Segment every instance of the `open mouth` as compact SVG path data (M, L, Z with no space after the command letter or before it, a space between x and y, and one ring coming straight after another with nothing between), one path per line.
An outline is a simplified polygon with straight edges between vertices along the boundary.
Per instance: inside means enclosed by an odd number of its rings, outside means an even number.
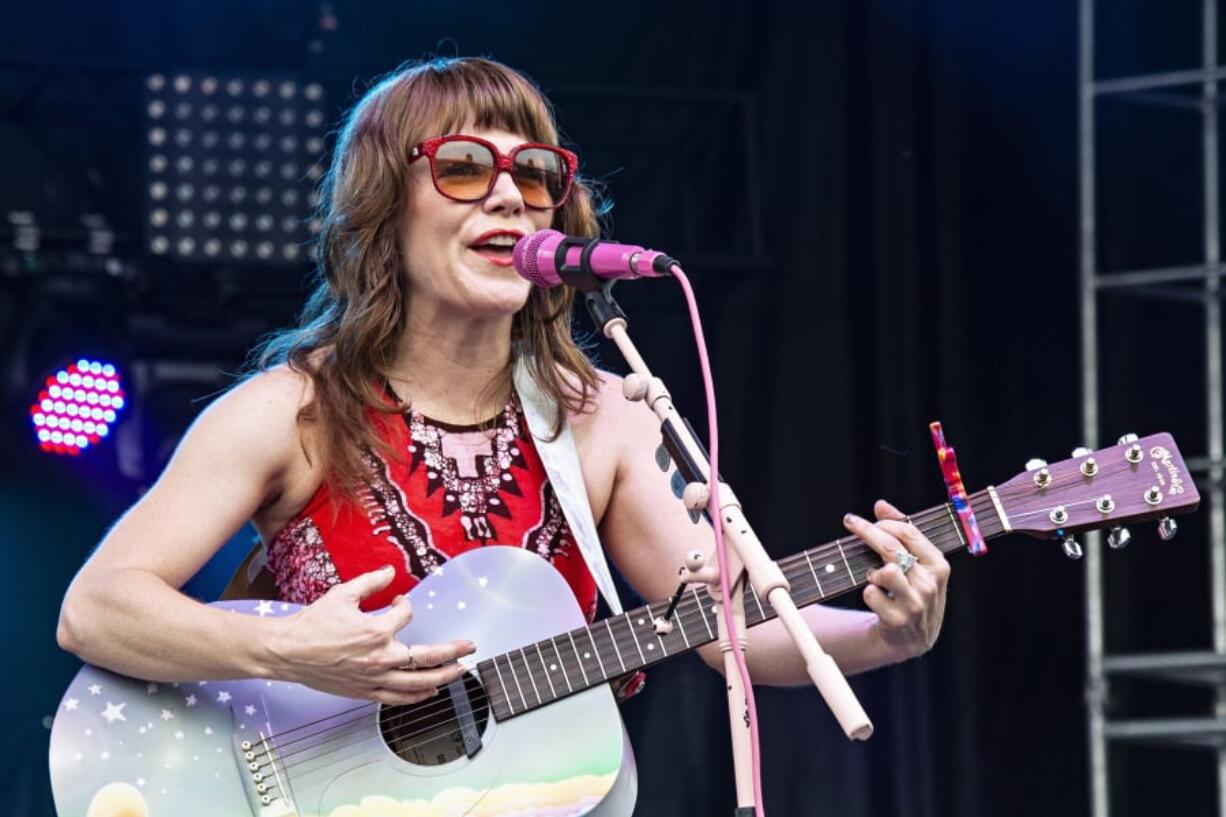
M520 238L521 234L505 231L497 231L482 235L469 248L488 261L499 266L511 266L513 262L513 252L516 241Z
M507 246L492 244L480 244L471 246L472 250L487 260L500 265L508 266L512 264L513 252L513 246Z

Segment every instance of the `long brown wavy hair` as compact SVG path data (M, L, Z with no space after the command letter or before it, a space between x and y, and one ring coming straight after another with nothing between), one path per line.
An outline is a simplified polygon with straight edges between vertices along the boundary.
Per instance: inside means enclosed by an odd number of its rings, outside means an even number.
M408 188L408 158L411 147L430 137L452 133L465 126L504 130L535 142L558 144L557 129L548 100L528 78L504 65L482 58L446 58L408 64L377 82L348 113L338 137L330 169L321 180L318 210L321 227L315 254L317 279L296 326L266 337L251 354L254 373L282 364L311 378L314 398L298 412L299 428L312 427L307 454L321 456L329 484L348 494L363 480L361 453L365 447L394 455L370 421L372 411L389 414L403 409L389 402L383 386L405 325L406 277L398 229ZM557 408L553 434L560 433L567 411L584 411L597 386L597 373L569 331L573 296L566 287L534 289L512 323L513 358L492 388L509 387L511 370L519 356L528 356L532 375ZM577 178L568 201L554 213L553 227L570 235L597 236L599 224L591 186Z

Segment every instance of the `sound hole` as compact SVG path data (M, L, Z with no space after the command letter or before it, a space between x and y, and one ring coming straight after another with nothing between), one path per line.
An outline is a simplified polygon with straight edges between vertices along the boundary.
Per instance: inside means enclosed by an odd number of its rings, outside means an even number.
M434 766L450 762L468 754L461 727L460 712L464 711L463 704L456 701L449 687L440 688L439 695L416 704L407 705L381 706L378 724L383 738L391 750L400 758L415 765ZM478 736L484 735L489 719L489 708L485 690L476 675L468 674L463 679L465 691Z

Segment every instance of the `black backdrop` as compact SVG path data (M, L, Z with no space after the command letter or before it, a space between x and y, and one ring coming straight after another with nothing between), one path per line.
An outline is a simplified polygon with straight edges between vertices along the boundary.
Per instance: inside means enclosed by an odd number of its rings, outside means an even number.
M1075 3L954 0L745 4L379 3L262 1L169 7L155 3L24 5L0 34L0 132L3 209L70 207L74 197L104 208L121 229L140 230L139 127L132 78L154 68L323 72L359 90L370 77L423 52L487 54L523 68L554 94L561 122L615 202L612 235L706 260L688 265L704 308L721 397L727 473L772 552L783 555L837 535L844 510L866 511L878 495L912 509L940 502L942 489L925 424L942 419L971 486L1007 479L1032 455L1059 460L1079 440ZM1002 541L983 560L955 557L946 628L930 656L853 681L879 730L868 745L848 745L811 689L759 691L768 804L773 814L904 815L1072 815L1087 811L1082 566L1065 560L1056 544L1016 538ZM49 815L43 722L76 664L53 646L54 619L63 589L108 522L136 493L100 464L50 462L29 451L17 361L8 361L0 495L5 649L20 659L0 686L9 705L0 757L12 778L8 814ZM1116 106L1104 109L1101 253L1115 267L1195 261L1199 245L1195 119ZM654 670L647 691L623 709L640 759L640 815L728 813L732 801L721 683L695 660ZM1200 448L1199 334L1190 308L1112 300L1104 311L1104 435L1170 429L1190 453ZM1193 521L1173 546L1147 532L1108 562L1108 644L1112 650L1206 646L1208 611L1202 526ZM1191 66L1197 60L1195 4L1102 2L1103 74ZM1189 817L1214 814L1211 756L1157 749L1116 749L1113 802L1122 816L1176 808ZM637 339L697 422L697 383L677 294L664 284L642 283L621 290ZM0 318L7 339L31 312L32 290L6 279ZM1205 700L1120 688L1115 703L1158 713ZM757 176L745 175L744 119L720 100L752 98ZM86 307L117 321L145 295L128 292ZM162 431L171 438L196 409L187 392ZM215 353L232 367L259 325ZM47 320L70 330L80 314L51 309ZM268 321L285 320L293 296L265 308Z

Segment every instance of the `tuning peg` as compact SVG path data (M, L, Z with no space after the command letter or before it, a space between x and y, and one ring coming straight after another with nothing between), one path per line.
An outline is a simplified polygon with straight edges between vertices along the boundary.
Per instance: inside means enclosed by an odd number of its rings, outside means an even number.
M1047 461L1040 458L1032 458L1025 463L1025 470L1029 471L1039 469L1047 466L1048 465Z
M1069 558L1075 560L1082 558L1083 552L1080 545L1073 536L1069 535L1062 540L1062 545L1065 555Z
M1137 442L1139 438L1135 433L1128 433L1121 436L1118 441L1118 445L1126 445Z
M1170 517L1164 517L1160 519L1158 526L1158 531L1160 538L1164 541L1171 541L1176 535L1178 527L1176 521Z
M1091 453L1091 449L1084 446L1078 446L1071 452L1071 456L1075 458L1085 456Z
M1126 528L1118 526L1111 529L1107 537L1107 542L1110 548L1115 549L1122 549L1130 542L1131 536L1130 531Z

